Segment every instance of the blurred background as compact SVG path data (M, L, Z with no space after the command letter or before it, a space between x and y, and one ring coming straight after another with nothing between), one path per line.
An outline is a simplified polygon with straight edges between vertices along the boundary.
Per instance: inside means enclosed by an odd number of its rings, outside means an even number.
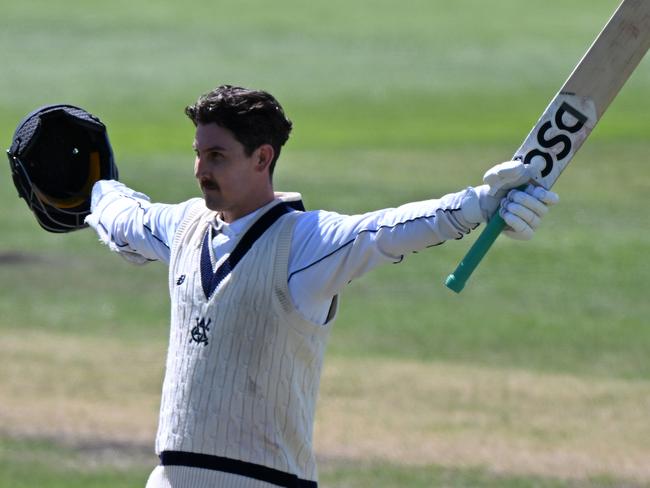
M182 111L201 94L223 83L266 89L279 99L295 127L276 170L276 189L301 192L307 207L357 213L440 196L479 183L486 168L511 156L617 6L617 0L533 1L507 0L304 2L294 0L221 2L197 0L29 1L0 0L0 142L8 149L17 122L29 111L48 103L74 103L99 116L108 127L122 181L158 201L174 203L199 195L193 177L193 127ZM381 268L347 287L326 357L315 435L323 487L464 486L473 487L650 486L650 381L648 304L650 233L650 61L644 60L555 187L561 198L529 244L500 239L460 296L442 285L476 235L410 256L401 264ZM165 265L131 266L105 249L90 230L60 236L43 232L23 201L18 199L6 165L0 193L0 487L143 486L156 460L153 447L168 330L169 305Z

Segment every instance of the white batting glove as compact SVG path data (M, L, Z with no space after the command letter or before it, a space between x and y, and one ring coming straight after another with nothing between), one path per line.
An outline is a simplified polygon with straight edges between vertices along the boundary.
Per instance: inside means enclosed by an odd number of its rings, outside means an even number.
M556 204L559 200L559 196L555 193L540 187L529 184L523 192L515 189L509 191L506 197L502 199L499 210L499 214L504 220L507 226L503 233L512 239L524 240L528 240L532 238L536 229L538 228L544 215L548 212L549 206Z
M526 165L520 161L509 161L498 164L494 166L485 173L483 180L485 184L476 188L479 198L479 203L484 220L487 221L498 209L501 201L506 195L510 189L520 186L540 176L545 163L539 161L540 158L533 158L533 163Z
M503 232L508 236L515 239L526 240L531 239L542 218L548 211L548 207L558 202L559 198L557 194L540 187L529 184L524 192L514 189L539 177L544 166L544 162L540 162L538 158L533 158L531 164L526 165L520 161L508 161L496 165L486 172L483 179L485 184L476 188L479 199L479 205L485 222L498 211L508 227Z
M483 180L489 187L489 195L495 197L503 197L508 189L519 186L540 175L545 163L540 163L539 160L534 158L532 163L527 165L522 162L517 160L504 162L496 165L489 169L484 175Z
M102 215L106 209L117 202L124 201L121 195L127 195L144 200L150 201L149 197L143 194L130 189L120 182L112 180L99 180L93 186L91 196L91 213L85 217L85 223L95 230L101 242L109 247L113 251L117 253L128 262L140 265L145 264L150 261L138 253L128 250L127 248L118 246L113 240L112 236L108 233L107 228L102 222ZM118 202L118 209L112 212L112 217L118 215L121 208L122 208Z

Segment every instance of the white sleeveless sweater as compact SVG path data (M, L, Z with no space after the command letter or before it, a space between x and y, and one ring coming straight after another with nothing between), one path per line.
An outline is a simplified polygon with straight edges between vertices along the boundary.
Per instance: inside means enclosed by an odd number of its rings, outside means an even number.
M258 239L232 271L227 274L208 299L202 282L200 261L203 243L215 214L199 201L177 231L171 251L169 282L172 308L171 328L155 452L176 451L199 453L252 463L294 475L303 480L317 480L317 471L312 446L312 430L324 350L330 327L311 323L303 318L292 303L287 285L289 249L296 212L285 213ZM208 240L212 270L216 269L223 259L216 263ZM215 473L215 479L223 480L223 473ZM238 486L235 476L233 483L218 486ZM270 486L262 481L258 486Z

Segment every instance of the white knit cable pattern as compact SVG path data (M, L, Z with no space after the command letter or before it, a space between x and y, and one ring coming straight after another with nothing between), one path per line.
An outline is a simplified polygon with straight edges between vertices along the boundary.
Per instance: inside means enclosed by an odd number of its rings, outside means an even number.
M157 452L167 450L196 452L242 460L297 475L303 479L316 480L317 472L312 447L313 420L325 345L330 328L310 323L302 318L291 302L287 285L288 256L294 215L288 213L267 230L230 275L223 280L209 301L205 299L199 269L201 239L204 235L206 213L202 213L189 225L184 226L173 247L170 268L170 284L172 300L172 324L156 446ZM209 326L206 345L192 341L190 331L202 321Z

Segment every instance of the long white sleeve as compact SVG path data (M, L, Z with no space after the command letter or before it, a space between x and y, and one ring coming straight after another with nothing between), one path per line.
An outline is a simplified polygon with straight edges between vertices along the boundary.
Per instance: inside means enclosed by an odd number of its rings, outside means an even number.
M159 260L169 264L170 246L175 232L190 206L196 199L174 205L157 203L152 204L146 195L132 190L119 182L111 180L101 180L95 184L92 191L91 214L85 220L95 230L103 243L129 261L138 264Z
M339 293L347 284L383 263L399 263L406 254L440 244L448 240L461 238L483 221L476 189L470 187L460 192L449 194L439 199L409 203L396 208L385 209L360 215L349 216L320 210L302 213L297 220L290 248L288 276L290 293L297 308L308 320L321 324L325 322L333 296ZM116 181L99 181L93 189L92 213L86 220L98 233L100 240L129 261L140 263L157 260L169 263L171 243L178 227L190 207L197 199L174 205L151 203L146 195L134 191ZM231 224L216 220L215 227L218 231L212 241L214 255L219 259L232 252L247 225L264 213L267 208L263 207Z
M289 276L289 287L298 309L314 322L324 323L332 297L340 292L347 284L383 263L396 263L401 261L406 254L441 244L447 240L460 239L483 221L476 192L472 187L463 191L447 195L440 199L409 203L397 208L385 209L361 215L347 216L325 211L308 212L302 215L296 226L292 243Z

